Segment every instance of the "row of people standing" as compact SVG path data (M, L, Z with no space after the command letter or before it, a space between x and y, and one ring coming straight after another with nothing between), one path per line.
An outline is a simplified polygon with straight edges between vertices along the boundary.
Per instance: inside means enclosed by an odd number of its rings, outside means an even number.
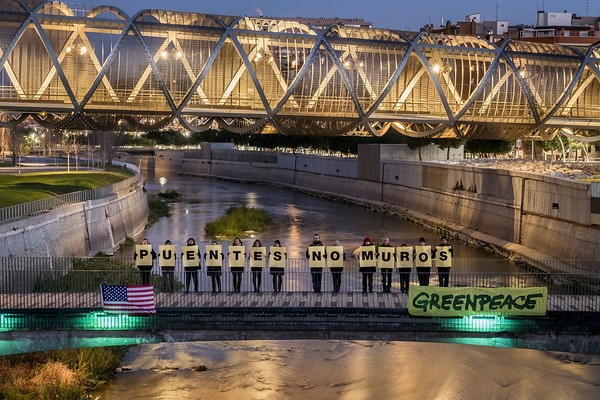
M413 261L416 266L418 280L421 286L429 286L431 263L438 253L438 260L447 262L436 262L438 269L440 286L448 286L453 250L443 235L440 244L434 248L426 245L424 238L420 238L419 245L411 249L403 243L398 249L390 244L389 238L384 238L380 245L376 246L368 236L364 238L362 245L354 251L359 261L359 270L362 275L362 292L373 292L373 276L379 264L381 271L383 292L388 293L392 291L393 271L396 262L400 278L400 292L407 293ZM266 249L258 238L253 242L252 249L247 253L243 244L239 238L235 238L228 250L229 264L233 279L233 292L240 292L246 259L248 258L252 275L252 284L255 292L261 291L262 281L262 272L267 259ZM194 291L198 292L198 273L201 268L202 255L194 239L189 238L181 253L185 274L185 291L189 292L192 285ZM319 234L313 234L313 241L306 250L306 256L309 261L313 291L317 293L321 292L323 268L328 255ZM222 288L221 278L224 255L222 248L215 240L206 246L204 257L207 268L207 275L211 278L212 292L221 292ZM279 240L275 240L268 254L270 269L273 281L273 290L278 293L282 288L285 261L287 255ZM174 292L175 252L170 240L167 240L159 252L162 257L159 262L163 275L163 291ZM329 257L327 264L332 274L333 292L339 292L341 288L343 266L346 256L340 242L336 240L333 247L328 245ZM134 258L139 269L143 284L149 284L152 267L157 255L145 238L136 251Z
M391 293L394 266L397 265L400 278L400 292L408 293L413 262L415 264L420 287L429 285L432 260L436 259L436 264L438 268L440 286L448 286L453 253L453 248L448 244L446 236L442 236L439 245L434 248L427 246L424 238L419 238L419 245L412 248L403 243L399 248L394 248L387 237L383 239L382 243L378 246L369 237L365 237L361 246L353 252L359 261L359 270L362 275L362 292L373 292L373 278L379 264L381 271L383 293ZM306 257L309 262L313 291L317 293L321 292L323 266L328 255L319 234L313 234L313 241L306 250ZM341 263L345 258L341 244L337 240L332 247L327 247L330 259L335 258L330 265L334 292L339 292L340 288L342 268Z
M189 238L181 252L182 261L185 273L185 292L192 290L198 293L199 289L198 273L201 269L201 261L204 257L208 276L211 280L212 292L222 292L222 267L225 256L222 251L222 247L215 241L206 246L206 251L203 256L193 237ZM166 240L164 245L161 244L158 257L146 238L136 248L134 259L140 272L142 284L150 284L151 271L157 257L162 271L163 281L163 292L173 292L175 285L174 275L177 256L170 240ZM234 292L241 292L242 280L246 258L249 257L253 288L255 292L260 292L262 284L262 265L267 259L266 249L258 238L254 241L252 247L258 249L247 253L241 239L236 237L230 247L228 253L230 269L232 273ZM269 253L270 261L270 272L273 278L273 290L277 292L281 291L282 287L285 260L287 255L279 240L275 240Z

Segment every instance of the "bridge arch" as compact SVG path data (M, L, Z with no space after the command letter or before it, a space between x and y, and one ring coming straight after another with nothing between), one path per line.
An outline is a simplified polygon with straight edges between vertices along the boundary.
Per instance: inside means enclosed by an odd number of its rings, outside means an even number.
M495 139L510 140L530 135L549 140L560 128L586 139L600 136L600 108L596 100L600 94L600 50L594 46L586 53L558 45L507 41L498 45L477 37L401 32L394 30L333 25L323 30L297 22L258 17L238 17L158 10L144 10L131 17L116 7L99 6L86 13L71 9L65 2L41 1L34 9L21 0L12 0L2 4L0 47L0 126L14 126L28 116L51 128L150 131L175 124L197 133L217 126L235 132L337 135L344 134L381 135L391 129L411 137Z

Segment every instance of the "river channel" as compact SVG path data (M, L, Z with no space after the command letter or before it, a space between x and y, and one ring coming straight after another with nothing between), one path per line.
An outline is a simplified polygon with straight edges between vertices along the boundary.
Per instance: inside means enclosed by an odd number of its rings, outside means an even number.
M222 216L229 207L241 205L263 209L274 219L268 231L254 235L265 245L271 245L276 238L286 247L288 258L304 258L305 249L312 241L313 233L319 233L325 245L331 245L338 239L349 253L362 244L363 238L369 236L375 243L381 243L383 237L389 237L392 245L399 246L404 243L408 245L417 245L420 237L426 238L427 244L434 245L439 243L440 233L423 227L397 216L371 211L366 208L326 199L299 192L263 185L257 185L186 176L158 176L151 174L147 176L146 188L150 195L173 190L181 194L181 199L170 204L171 216L160 220L142 233L155 247L168 239L177 245L184 245L188 237L193 237L201 245L209 243L204 234L204 226L209 222ZM450 238L450 243L454 249L454 259L469 260L468 266L474 264L487 269L506 272L516 271L516 267L510 262L481 248L459 242ZM249 247L254 239L250 237L243 242Z
M188 399L333 399L356 400L383 399L442 399L446 400L505 399L600 399L600 357L524 349L502 348L502 339L490 338L491 347L460 344L369 341L283 341L279 340L181 343L171 342L136 346L125 357L123 368L99 395L102 400L137 399L183 400ZM143 235L156 245L168 239L182 245L189 236L205 243L204 225L223 214L228 207L243 205L265 209L275 221L269 230L258 235L265 244L279 238L287 248L290 257L300 258L317 231L327 246L337 239L350 249L360 245L365 235L379 242L384 235L390 237L392 244L415 244L422 235L433 245L439 240L439 233L425 229L398 217L372 212L366 209L282 189L199 178L148 176L147 187L151 195L161 191L174 190L182 194L180 201L171 204L172 215L151 226ZM517 269L511 263L481 249L450 240L457 258L474 260L478 268Z

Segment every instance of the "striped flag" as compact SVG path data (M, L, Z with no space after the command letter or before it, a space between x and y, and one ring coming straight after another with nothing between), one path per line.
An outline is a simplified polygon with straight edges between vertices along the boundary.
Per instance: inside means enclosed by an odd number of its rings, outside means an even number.
M131 285L125 286L105 285L101 285L101 292L103 308L106 313L133 314L151 314L156 313L154 293L152 285Z

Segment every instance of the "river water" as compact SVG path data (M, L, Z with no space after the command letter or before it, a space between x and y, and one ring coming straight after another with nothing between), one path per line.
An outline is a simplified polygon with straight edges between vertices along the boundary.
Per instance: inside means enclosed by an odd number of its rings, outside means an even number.
M600 357L522 349L484 347L458 344L366 341L234 341L226 342L166 343L138 346L130 351L123 362L126 371L118 373L116 377L101 394L103 400L139 399L181 400L194 399L222 400L273 399L333 399L356 400L387 399L424 400L436 399L445 400L512 400L517 399L538 400L594 400L600 398ZM205 371L197 371L200 366L206 367Z
M351 400L374 399L443 399L447 400L504 399L600 399L600 358L596 356L456 344L367 341L316 341L253 341L165 343L138 346L132 349L124 360L124 367L99 395L105 400L138 399L180 400L185 399L340 399ZM180 201L171 205L172 215L149 228L143 235L156 245L169 238L175 244L183 244L189 236L206 243L203 228L206 223L221 216L229 206L242 205L263 208L273 216L275 224L259 236L268 245L275 239L281 239L291 258L303 257L304 248L312 241L312 234L318 232L327 246L337 239L350 249L359 246L364 236L370 236L378 243L383 236L389 236L393 244L414 244L422 236L435 245L440 235L397 217L375 213L362 208L276 188L196 178L148 176L147 187L150 193L175 189L184 196ZM513 270L512 264L478 248L451 241L457 258L479 259L497 268ZM205 371L197 371L199 366L207 367Z
M162 218L143 233L155 247L168 239L177 245L184 245L188 237L194 237L200 246L209 242L204 235L204 226L209 222L222 216L229 207L242 205L263 209L271 215L273 222L268 230L256 235L264 245L269 245L278 238L286 248L289 258L303 258L306 248L312 241L313 233L319 233L325 245L331 245L338 239L348 253L362 244L363 238L369 236L377 243L381 243L382 237L389 236L392 245L417 245L420 237L425 237L429 245L439 244L440 233L423 228L400 217L370 211L365 208L325 199L293 191L267 186L237 183L194 177L148 175L146 185L149 194L174 190L183 195L178 201L171 204L172 215L168 218ZM514 266L509 262L480 248L450 240L455 259L484 260L496 270L514 270ZM249 247L254 238L242 240ZM119 255L130 255L134 251L130 249Z

